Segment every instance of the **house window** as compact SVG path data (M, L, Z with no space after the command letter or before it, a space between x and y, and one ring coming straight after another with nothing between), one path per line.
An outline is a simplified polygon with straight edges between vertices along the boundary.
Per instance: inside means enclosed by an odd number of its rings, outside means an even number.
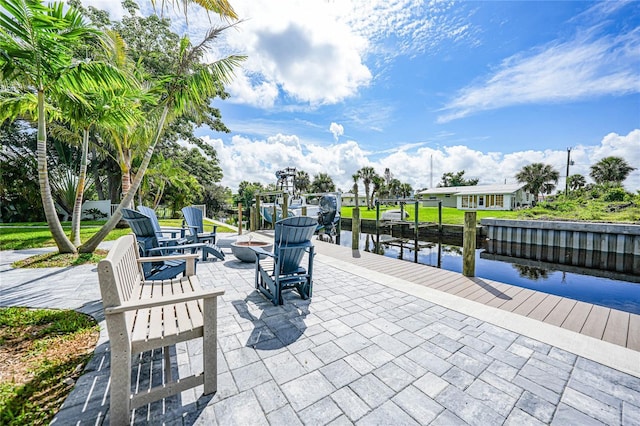
M495 195L495 206L504 207L504 195L500 194L496 194L498 195Z
M445 198L450 198L451 196L451 194L445 194Z
M461 207L464 208L476 208L477 204L477 196L473 195L467 196L469 195L464 195L462 196Z

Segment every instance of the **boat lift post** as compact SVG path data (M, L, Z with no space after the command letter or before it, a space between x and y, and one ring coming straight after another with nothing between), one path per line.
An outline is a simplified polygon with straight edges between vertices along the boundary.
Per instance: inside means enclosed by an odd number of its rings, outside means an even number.
M256 217L256 230L262 229L261 223L263 222L261 218L262 214L261 201L262 197L270 196L274 196L276 200L275 201L273 207L272 217L272 221L275 222L277 217L277 200L278 196L282 196L283 203L282 214L283 218L286 218L288 215L288 209L284 206L288 206L288 200L289 194L284 191L274 191L270 192L256 193L255 197Z

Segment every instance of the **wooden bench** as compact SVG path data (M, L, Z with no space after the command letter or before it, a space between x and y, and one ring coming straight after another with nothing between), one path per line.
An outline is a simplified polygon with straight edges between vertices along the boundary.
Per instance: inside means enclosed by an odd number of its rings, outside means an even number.
M201 288L198 278L194 273L196 254L147 258L140 258L135 235L131 234L119 238L104 260L98 264L98 274L111 350L110 416L111 425L130 424L130 410L199 385L204 384L204 394L214 393L217 389L217 361L216 346L217 324L217 297L225 293L223 289L205 291ZM131 379L132 355L163 347L164 357L164 383L137 393L132 392ZM194 338L203 338L203 373L172 381L169 347ZM144 281L141 263L162 259L187 259L186 271L183 277L160 281Z

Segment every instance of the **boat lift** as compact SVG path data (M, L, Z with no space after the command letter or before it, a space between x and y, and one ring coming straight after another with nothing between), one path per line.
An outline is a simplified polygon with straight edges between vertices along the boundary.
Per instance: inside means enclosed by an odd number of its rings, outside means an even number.
M403 249L405 244L411 241L407 238L393 237L393 226L403 225L407 225L414 230L414 239L413 244L415 248L415 262L417 262L418 252L421 247L419 239L419 229L424 228L437 226L439 231L442 232L442 202L438 200L438 223L427 222L419 223L418 210L420 201L413 198L407 198L403 199L376 199L375 203L376 213L376 220L375 224L376 234L376 243L379 247L380 243L390 245L397 246ZM393 203L397 203L400 207L399 219L385 220L381 219L380 204L382 203L386 204ZM405 205L411 203L414 205L414 221L402 220L405 216ZM389 227L389 236L382 236L382 242L381 239L380 228L385 228Z

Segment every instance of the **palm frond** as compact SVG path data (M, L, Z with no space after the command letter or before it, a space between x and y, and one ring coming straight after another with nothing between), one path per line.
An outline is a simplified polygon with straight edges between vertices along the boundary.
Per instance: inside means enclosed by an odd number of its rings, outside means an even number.
M189 3L194 3L202 7L206 10L215 12L221 17L226 19L227 18L237 20L238 16L231 5L228 0L173 0L172 3L176 3L181 2L184 15L187 16L188 7ZM157 0L150 0L155 10ZM165 0L161 0L161 9L163 10L165 6Z

